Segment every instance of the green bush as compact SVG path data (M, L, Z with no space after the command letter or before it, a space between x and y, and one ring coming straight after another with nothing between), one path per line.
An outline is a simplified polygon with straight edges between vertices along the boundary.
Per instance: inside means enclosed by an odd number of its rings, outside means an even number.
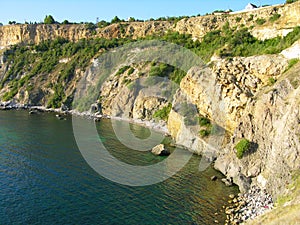
M130 67L131 66L125 66L121 68L120 68L116 74L114 75L117 76L118 76L126 72Z
M275 84L277 80L275 78L271 77L268 79L269 86L270 85L271 86Z
M121 22L121 21L116 15L111 21L111 23L117 23Z
M170 65L162 63L159 63L157 66L155 63L151 63L151 68L149 72L149 76L156 76L163 77L167 77L172 81L173 81L178 84L180 84L181 81L186 74L187 73L183 71Z
M270 22L273 22L277 20L281 17L281 15L277 13L273 14L269 19Z
M300 61L299 60L299 59L296 58L294 59L289 60L288 65L285 71L285 72L289 70L291 68Z
M241 17L237 17L235 18L236 22L239 22L243 19Z
M204 117L199 117L199 125L202 126L207 126L211 124L210 120L208 118Z
M202 131L201 129L199 133L202 138L208 136L209 136L210 132L208 130L204 129Z
M130 68L128 71L128 75L130 75L134 73L135 69L131 67Z
M252 13L248 19L248 22L252 21L254 17L254 15Z
M262 25L266 22L266 20L262 18L258 18L255 22L257 23L255 24Z
M249 150L250 146L250 141L244 138L242 139L241 139L235 147L236 151L236 154L239 159L241 159L245 153Z
M44 23L47 24L54 24L55 22L54 18L50 15L46 15L45 20L44 18Z
M297 0L286 0L287 5L288 4L293 3L299 1Z
M166 106L161 109L156 111L153 115L154 118L157 118L162 120L167 121L169 114L172 108L172 104L170 103L169 102L168 106Z

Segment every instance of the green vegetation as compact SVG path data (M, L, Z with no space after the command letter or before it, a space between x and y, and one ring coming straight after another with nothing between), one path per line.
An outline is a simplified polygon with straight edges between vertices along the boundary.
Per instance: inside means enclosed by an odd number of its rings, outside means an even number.
M153 115L154 118L157 118L162 120L167 121L169 114L172 108L172 104L170 102L169 104L161 109L156 111Z
M200 116L199 119L199 124L201 127L210 125L211 123L209 119L205 117Z
M112 25L114 23L116 23L123 22L116 16L111 20Z
M48 105L52 107L58 106L62 103L69 97L64 94L67 87L67 83L73 79L75 70L84 70L90 63L93 58L98 57L101 53L130 42L137 41L129 38L107 39L102 38L88 39L82 39L75 43L69 41L62 38L58 38L51 41L44 41L37 45L19 45L13 46L4 52L5 58L9 66L9 69L0 82L0 89L5 85L10 86L10 90L3 97L4 100L9 100L15 96L18 90L22 87L32 90L35 86L30 86L30 82L36 75L46 78L49 73L58 74L58 77L52 80L48 85L55 92L52 97ZM269 54L276 54L289 47L300 38L300 27L295 27L294 30L284 37L278 37L262 41L255 38L251 35L247 28L230 28L229 24L225 24L221 30L215 30L207 33L201 42L197 40L193 41L192 36L188 34L180 34L177 32L168 32L164 34L159 34L138 39L139 40L161 40L173 43L188 48L198 55L207 63L213 54L217 54L221 57L230 57L241 56L245 57L254 55ZM173 66L161 63L152 63L149 74L149 78L157 76L162 77L166 77L178 84L187 73ZM62 66L58 61L67 57L68 61ZM125 71L128 70L128 75L134 72L133 68L127 67ZM298 60L290 60L289 68L295 64ZM86 24L86 26L91 26L91 30L96 28L93 24ZM187 121L189 124L196 122L196 120ZM103 24L103 22L99 22L98 25ZM120 70L117 75L122 74Z
M299 59L295 58L290 60L289 61L288 66L285 71L285 72L289 70L290 69L299 62Z
M212 132L213 134L214 128L215 130L215 125L212 125L210 120L208 118L201 116L199 118L199 124L201 128L200 128L201 130L199 131L199 135L203 138L210 135Z
M286 0L287 5L288 4L293 3L299 1L297 0Z
M274 85L277 81L274 77L270 77L269 80L269 84L270 86Z
M236 22L239 22L243 19L241 17L237 17L235 18Z
M280 18L282 16L280 14L276 13L272 15L269 19L270 22L274 22Z
M130 75L134 73L135 69L131 67L130 67L128 71L128 75Z
M248 19L248 22L252 21L254 17L254 15L252 13Z
M120 68L116 74L114 75L117 76L118 76L124 73L130 68L132 67L129 66L125 66L121 68Z
M71 23L67 20L65 20L61 23L64 24L69 24Z
M204 37L204 41L200 43L196 48L196 52L205 59L208 60L212 55L215 51L220 57L248 56L266 54L274 54L279 53L283 50L291 46L294 42L300 38L300 27L295 27L293 31L283 38L279 37L261 41L253 37L246 28L238 29L240 30L227 29L222 31L218 30L207 33Z
M294 171L292 175L292 182L288 187L290 193L285 195L279 196L276 203L277 206L282 206L286 203L295 199L299 196L300 192L300 172L298 171Z
M178 84L180 84L180 83L182 79L186 74L185 72L179 69L167 64L161 63L158 64L154 63L153 62L149 72L149 76L152 76L167 77L171 80Z
M241 139L235 147L236 151L236 154L239 159L241 159L248 150L249 150L250 146L250 141L244 138L242 139Z
M102 28L107 26L111 24L110 23L103 20L101 20L101 21L96 24L96 25L98 28Z
M274 85L277 81L275 78L271 77L268 79L268 82L270 86Z
M257 23L255 24L262 25L266 22L266 20L262 18L258 18L255 22Z
M58 73L58 78L49 83L49 87L53 89L54 93L50 98L48 105L49 107L58 108L68 98L65 96L66 84L72 80L76 69L84 70L90 63L90 60L97 55L100 50L107 50L122 45L129 41L126 39L110 39L110 40L101 38L88 40L83 39L75 43L66 40L62 38L58 38L52 41L44 41L37 45L31 45L27 46L17 45L12 47L4 52L6 60L10 66L8 71L1 81L0 84L0 89L6 84L10 87L10 91L3 96L3 100L7 101L13 98L17 93L20 88L24 86L27 88L33 89L29 85L29 80L38 75L46 76L50 73ZM59 66L59 60L63 58L68 58L71 60L63 66ZM16 78L22 76L22 78Z
M54 18L50 15L46 15L45 19L44 20L44 24L54 24L55 22Z
M199 133L202 138L209 136L210 132L208 130L204 129L202 131L201 129Z

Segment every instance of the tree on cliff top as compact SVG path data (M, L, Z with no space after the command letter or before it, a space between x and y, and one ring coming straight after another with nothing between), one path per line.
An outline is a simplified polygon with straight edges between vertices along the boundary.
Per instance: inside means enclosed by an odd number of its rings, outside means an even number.
M44 20L44 24L54 24L55 22L54 18L50 15L46 15L45 19Z
M116 23L121 22L121 21L116 15L111 21L111 23Z

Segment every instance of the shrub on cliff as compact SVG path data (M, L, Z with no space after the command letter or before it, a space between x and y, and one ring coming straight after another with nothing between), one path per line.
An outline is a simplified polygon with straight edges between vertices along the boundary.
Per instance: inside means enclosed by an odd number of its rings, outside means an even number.
M286 0L287 5L288 4L293 3L299 1L297 0Z
M277 20L281 17L281 15L277 13L273 14L269 19L270 22L273 22Z
M245 153L246 152L249 150L250 146L250 141L244 138L242 139L241 139L235 147L236 151L236 154L239 159L241 159Z
M266 21L266 20L262 18L258 18L256 21L257 24L259 25L263 25Z
M153 115L154 118L157 118L162 120L167 121L168 117L172 107L172 104L170 103L169 102L168 106L166 106L161 109L156 111Z

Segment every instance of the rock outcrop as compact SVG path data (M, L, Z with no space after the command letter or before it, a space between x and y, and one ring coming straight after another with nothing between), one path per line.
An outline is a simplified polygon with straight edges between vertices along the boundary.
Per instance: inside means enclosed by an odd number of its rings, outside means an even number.
M299 156L299 133L300 135L299 118L299 76L300 66L299 64L289 72L273 86L265 89L258 95L256 101L254 101L247 106L230 142L223 154L218 157L215 167L228 176L233 177L242 174L247 177L252 178L252 182L266 189L276 197L286 188L286 185L290 183L293 172L299 170L300 161ZM241 160L235 158L234 146L240 138L244 137L250 140L254 143L253 149Z
M48 40L53 40L59 37L74 42L84 38L105 38L109 39L114 38L128 37L133 38L144 37L148 35L159 34L163 33L168 30L173 28L173 23L166 21L151 21L147 22L124 22L116 24L112 24L106 27L102 28L96 28L90 29L87 25L83 24L28 24L12 25L0 26L0 50L9 46L21 43L32 44L37 44L43 41Z

